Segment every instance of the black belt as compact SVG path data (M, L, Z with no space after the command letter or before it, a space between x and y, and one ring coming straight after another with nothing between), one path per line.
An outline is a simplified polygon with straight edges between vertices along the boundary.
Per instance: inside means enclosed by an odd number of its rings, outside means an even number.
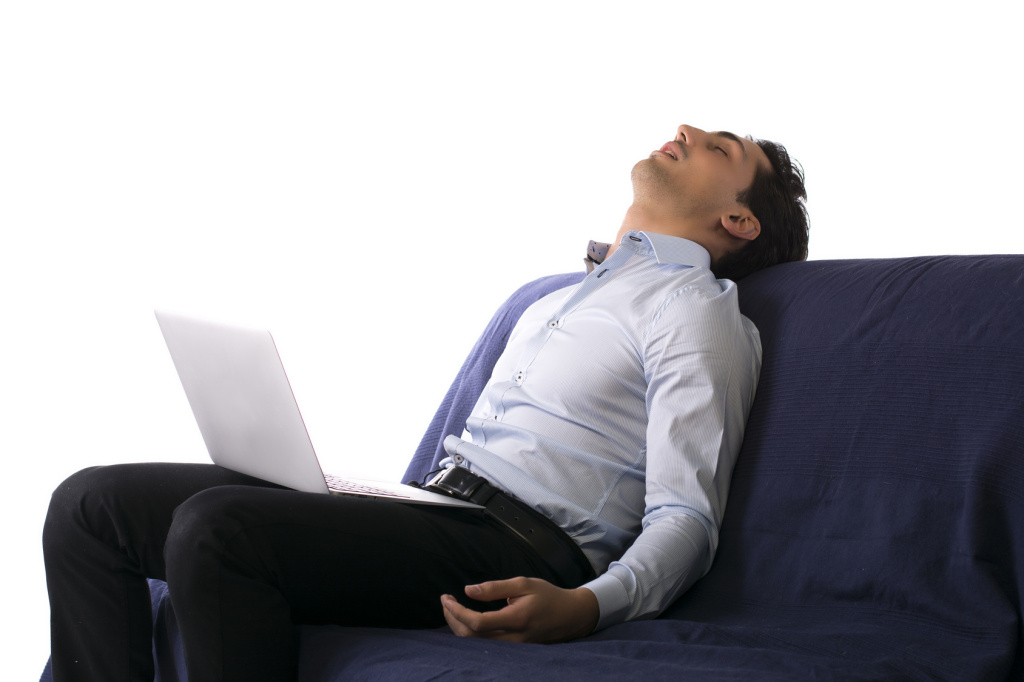
M555 572L564 582L561 587L577 587L596 577L593 569L582 550L571 537L547 517L492 485L485 479L473 473L464 467L454 466L441 472L425 485L424 489L483 505L486 514L498 522L520 540L530 546Z

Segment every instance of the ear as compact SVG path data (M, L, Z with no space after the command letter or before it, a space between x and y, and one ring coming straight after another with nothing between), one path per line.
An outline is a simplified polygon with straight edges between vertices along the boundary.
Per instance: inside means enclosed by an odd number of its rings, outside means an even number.
M724 229L734 238L745 240L754 240L760 233L760 224L758 220L749 210L744 208L738 213L726 214L721 217L721 223Z

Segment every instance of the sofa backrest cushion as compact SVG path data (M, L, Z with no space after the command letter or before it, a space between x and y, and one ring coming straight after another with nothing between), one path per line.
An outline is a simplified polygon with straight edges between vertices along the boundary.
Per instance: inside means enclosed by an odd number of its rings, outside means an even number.
M937 664L944 650L951 660L940 662L950 679L984 670L1001 680L1010 669L1020 673L1021 591L1024 582L1024 323L1024 256L974 256L793 263L757 273L739 283L741 307L762 332L764 368L734 475L717 557L709 575L669 611L668 617L727 623L736 619L815 634L815 646L829 647L827 632L843 632L835 651L852 647L850 630L873 633L853 648L878 647L878 654Z

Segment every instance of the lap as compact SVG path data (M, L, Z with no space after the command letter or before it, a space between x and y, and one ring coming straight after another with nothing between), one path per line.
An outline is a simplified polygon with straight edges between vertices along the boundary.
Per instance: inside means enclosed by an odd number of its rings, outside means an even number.
M109 522L108 539L138 554L142 574L167 580L167 561L204 571L205 561L244 561L261 569L261 579L275 583L291 604L296 622L417 627L443 625L438 599L443 592L462 597L462 587L469 583L526 575L550 579L545 564L479 511L405 504L361 498L303 493L283 488L209 464L152 464L102 466L75 474L68 483L93 514L101 513ZM189 554L212 544L222 548L200 561Z
M231 562L246 562L264 582L274 582L292 607L296 622L373 626L424 627L444 625L439 600L443 593L462 597L465 584L525 575L553 579L547 566L530 550L521 546L481 511L410 504L365 498L304 493L294 491L230 486L200 492L176 510L171 540L180 535L186 543L218 544Z

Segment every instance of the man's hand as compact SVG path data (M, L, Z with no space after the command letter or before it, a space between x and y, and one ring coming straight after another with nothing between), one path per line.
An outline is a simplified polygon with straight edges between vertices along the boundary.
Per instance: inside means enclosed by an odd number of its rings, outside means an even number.
M569 590L557 587L542 579L519 577L506 580L488 582L465 587L467 597L480 601L507 600L508 605L496 611L480 612L465 608L448 594L441 597L445 617L452 631L459 636L526 642L548 643L566 641L591 634L599 619L599 608L596 596L584 587Z

